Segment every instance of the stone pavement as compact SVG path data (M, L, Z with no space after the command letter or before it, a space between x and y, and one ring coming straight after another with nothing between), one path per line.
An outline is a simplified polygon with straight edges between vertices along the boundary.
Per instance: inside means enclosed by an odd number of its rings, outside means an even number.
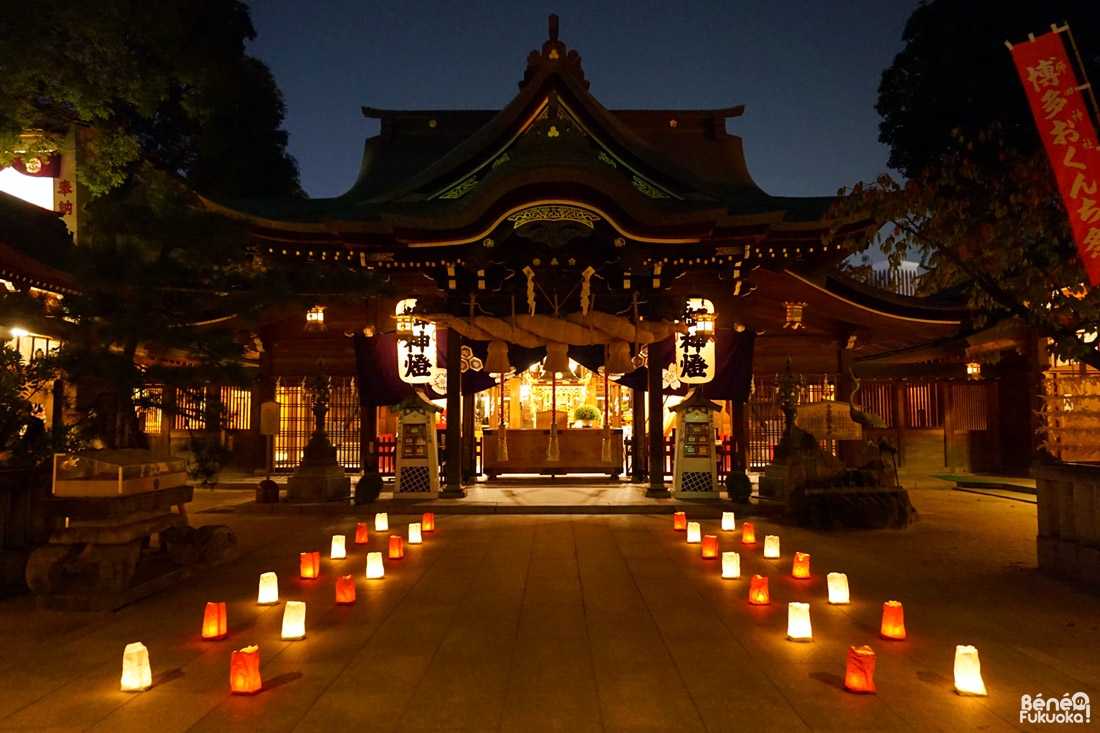
M328 514L263 515L231 512L248 493L201 491L192 523L230 523L242 542L239 559L113 613L37 612L29 595L0 601L0 730L204 731L453 730L685 731L780 730L1020 730L1021 695L1057 698L1082 691L1100 703L1100 598L1036 572L1034 504L941 489L910 492L923 520L908 529L822 533L784 525L779 516L756 517L758 544L743 547L738 532L721 532L719 519L700 517L704 533L719 535L720 549L741 551L742 579L722 580L718 561L701 559L698 545L688 545L667 514L437 514L437 530L386 567L386 578L369 582L363 575L365 550L384 550L389 534L404 534L412 515L391 515L391 533L373 532L366 547L350 544L356 523L370 517L364 509ZM283 606L256 606L257 579L263 570L279 573L281 599L307 601L307 636L299 642L279 639ZM229 653L254 642L260 647L265 688L254 697L229 694ZM955 644L974 644L979 650L988 697L964 697L951 691ZM842 689L847 648L864 643L877 651L876 695L853 695ZM152 660L153 687L142 693L119 692L122 649L133 640L145 642ZM202 642L199 635L204 603L227 601L230 635L225 641ZM815 637L808 644L786 641L787 602L809 601ZM903 602L908 639L886 642L877 635L883 601ZM854 597L847 607L827 604L825 574L846 571ZM337 574L354 574L360 598L354 606L335 606L333 584ZM748 577L755 572L769 577L773 602L766 607L747 604ZM321 550L321 579L298 579L298 552ZM794 551L811 553L813 578L799 581L789 575ZM330 536L349 534L349 559L327 560ZM781 537L781 559L762 558L763 535ZM1094 730L1100 723L1092 718L1065 730Z

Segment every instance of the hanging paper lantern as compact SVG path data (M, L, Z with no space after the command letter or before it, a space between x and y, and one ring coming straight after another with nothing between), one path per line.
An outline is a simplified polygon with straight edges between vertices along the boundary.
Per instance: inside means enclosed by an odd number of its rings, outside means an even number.
M121 679L121 690L125 692L134 692L148 689L152 683L151 672L148 651L144 644L140 642L128 643L124 650L123 667Z
M778 536L774 535L766 535L764 542L764 557L770 559L780 558L780 541Z
M336 580L335 588L336 604L351 604L356 602L356 588L352 575L346 576L338 576Z
M226 606L225 602L208 602L205 607L202 629L202 639L207 640L216 640L225 638L227 634Z
M808 603L794 602L788 603L788 622L787 639L793 641L812 641L812 631Z
M319 550L312 552L308 552L300 553L300 577L304 579L315 579L319 577L320 563Z
M286 640L298 640L304 638L305 634L305 624L306 606L305 602L299 601L288 601L285 606L282 627L281 639Z
M799 579L807 579L811 577L810 568L810 555L802 552L796 552L794 556L792 568L792 577Z
M742 544L755 544L755 527L753 522L743 522L742 527Z
M354 540L355 544L366 544L369 540L368 527L367 523L357 523L355 536Z
M880 630L880 634L884 639L900 640L904 640L906 636L904 621L904 614L902 604L897 601L891 600L884 603Z
M376 579L384 577L384 566L381 552L371 552L367 554L366 577L369 579Z
M391 536L389 540L388 553L389 559L399 559L403 558L403 539L399 536Z
M686 539L688 543L699 543L701 540L701 528L699 522L688 522L686 533Z
M734 512L722 512L721 529L724 531L733 531L735 528L735 516Z
M718 539L716 535L705 535L702 540L701 556L706 559L715 559L718 555Z
M827 575L827 579L829 598L829 604L848 604L850 601L848 581L846 574L842 573L832 572Z
M422 544L421 523L410 523L408 527L408 540L409 544Z
M987 692L981 674L978 652L974 646L966 645L957 645L954 663L954 684L956 692L966 695L985 696Z
M740 578L740 555L736 552L722 552L722 578Z
M687 528L687 520L685 512L675 512L673 515L674 521L674 525L673 527L675 531L685 531Z
M330 554L330 559L342 559L346 558L346 535L333 535L331 543Z
M770 598L768 586L768 580L765 576L754 575L750 581L749 598L749 602L754 605L765 605L770 603Z
M868 646L855 647L851 646L848 652L844 686L849 692L874 694L876 691L873 678L876 659L876 653Z
M432 532L435 530L434 513L430 512L427 512L423 514L421 526L423 532Z
M230 677L231 693L236 694L256 694L262 689L262 680L260 670L260 663L259 646L253 645L231 652Z
M257 604L272 604L277 603L279 599L277 574L273 572L266 572L260 575Z
M375 515L375 531L389 531L388 514L384 512L380 512Z

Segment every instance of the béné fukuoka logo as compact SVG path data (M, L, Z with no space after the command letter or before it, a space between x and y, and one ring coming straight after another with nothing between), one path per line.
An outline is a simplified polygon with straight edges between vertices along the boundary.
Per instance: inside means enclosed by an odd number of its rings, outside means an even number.
M1022 695L1021 700L1020 723L1082 723L1087 724L1091 722L1091 708L1089 696L1083 692L1078 692L1072 695L1066 693L1060 698L1043 698L1041 693L1032 698L1032 695Z

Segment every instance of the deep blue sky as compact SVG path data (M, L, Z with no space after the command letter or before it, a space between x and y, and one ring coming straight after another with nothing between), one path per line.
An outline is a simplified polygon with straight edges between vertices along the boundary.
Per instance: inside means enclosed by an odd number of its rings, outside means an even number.
M528 53L546 41L549 13L560 15L560 40L580 53L592 94L609 109L713 109L745 104L744 116L727 121L727 131L743 138L749 170L763 190L778 196L826 195L886 171L887 149L877 141L879 117L874 109L881 72L902 48L901 33L918 0L735 0L682 3L646 0L604 2L568 0L545 5L497 0L446 2L379 0L253 0L249 3L258 35L248 51L268 63L286 99L290 151L299 162L303 187L313 197L336 196L349 189L357 176L364 138L377 133L377 122L361 116L361 105L390 109L500 109L516 94Z

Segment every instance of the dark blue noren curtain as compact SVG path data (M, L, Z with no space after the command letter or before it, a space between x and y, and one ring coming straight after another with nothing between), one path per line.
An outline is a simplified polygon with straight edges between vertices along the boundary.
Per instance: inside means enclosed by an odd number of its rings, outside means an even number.
M751 386L753 354L755 334L750 331L738 332L731 329L718 329L715 335L715 375L712 381L703 385L703 393L711 400L729 400L739 403L746 403ZM662 370L668 367L675 359L675 336L649 346L649 364L659 365ZM624 387L645 390L647 383L647 366L615 380ZM686 395L690 385L681 384L680 388L663 390L663 394Z
M368 337L357 333L353 338L361 404L378 406L398 404L412 391L412 385L401 380L397 360L396 336L392 331Z

